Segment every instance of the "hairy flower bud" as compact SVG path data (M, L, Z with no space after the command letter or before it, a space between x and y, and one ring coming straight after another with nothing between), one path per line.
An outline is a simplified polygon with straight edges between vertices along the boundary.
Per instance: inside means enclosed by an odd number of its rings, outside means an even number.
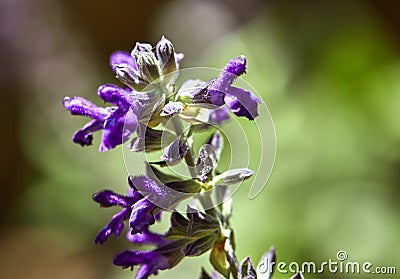
M140 78L137 73L132 67L127 64L118 64L114 66L114 67L117 77L121 82L131 87L135 86L135 85L140 83Z
M158 62L153 52L149 51L140 51L134 54L134 55L140 76L149 83L150 83L156 80L160 77Z
M170 41L163 36L156 46L156 51L157 57L161 65L162 73L164 75L174 72L177 70L177 65L175 59L175 53L173 45Z
M141 52L150 52L152 51L152 47L151 44L145 43L141 43L137 42L133 50L132 51L131 55L134 56L134 54Z
M242 181L251 177L254 173L252 170L245 168L241 169L235 169L229 170L215 177L211 183L215 185L226 186L242 182Z

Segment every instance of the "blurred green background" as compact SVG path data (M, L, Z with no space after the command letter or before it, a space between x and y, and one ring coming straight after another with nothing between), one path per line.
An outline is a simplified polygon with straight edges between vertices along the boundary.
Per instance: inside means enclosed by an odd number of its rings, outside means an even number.
M99 135L95 136L95 145L84 150L71 142L72 133L86 121L72 117L62 108L61 99L67 95L82 95L98 103L96 92L98 85L115 81L108 65L108 56L116 49L130 50L136 41L156 42L163 34L172 40L177 50L185 53L183 67L206 66L221 68L230 58L244 53L248 59L248 74L245 78L263 98L274 118L277 140L277 159L270 182L254 201L247 198L250 183L244 184L234 197L234 224L239 258L249 255L256 262L271 245L276 245L279 261L292 262L335 260L338 250L346 250L350 261L370 261L376 266L395 266L400 273L400 124L400 1L263 1L259 0L191 1L100 1L0 0L1 76L1 116L3 127L0 146L2 156L1 167L0 278L69 278L74 279L133 278L133 274L112 266L111 261L115 252L127 248L128 242L111 240L102 247L95 246L92 241L96 233L111 217L113 210L100 210L91 199L92 193L104 188L125 192L127 178L121 148L101 155L97 150ZM187 260L171 271L161 272L159 278L197 278L201 264L207 265L207 256ZM324 274L306 274L306 279L321 278L398 278L398 275ZM275 274L277 279L290 278L289 274Z

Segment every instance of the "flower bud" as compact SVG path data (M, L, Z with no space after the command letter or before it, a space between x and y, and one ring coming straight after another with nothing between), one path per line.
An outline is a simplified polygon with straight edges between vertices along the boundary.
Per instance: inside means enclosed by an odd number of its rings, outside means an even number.
M140 78L137 73L132 67L127 64L118 64L114 66L114 67L117 77L121 82L127 85L132 87L140 82Z
M134 54L134 58L135 58L139 73L140 73L141 77L149 83L150 83L158 79L159 79L160 75L158 63L156 58L154 54L150 51L141 51Z
M171 165L173 165L179 163L185 156L188 150L188 146L186 142L179 139L177 139L165 148L162 157L161 155L161 160L166 162Z
M137 53L142 52L151 52L152 50L152 46L150 44L146 43L141 43L137 42L133 50L132 51L131 55L133 56Z
M160 115L163 116L171 116L175 114L180 113L182 112L184 108L182 103L180 102L173 102L171 101L167 104L166 104L162 111Z
M254 173L252 170L245 168L241 169L235 169L229 170L217 176L213 179L212 184L216 186L217 185L226 186L242 182L242 181L251 177Z
M173 45L170 41L163 36L156 46L156 49L157 57L161 65L162 73L164 75L174 72L177 70L177 65L175 59L175 53Z

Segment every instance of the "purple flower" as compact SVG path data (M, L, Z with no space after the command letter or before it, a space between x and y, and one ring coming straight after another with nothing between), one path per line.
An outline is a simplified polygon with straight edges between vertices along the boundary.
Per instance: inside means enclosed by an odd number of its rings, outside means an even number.
M131 227L141 228L141 224L144 222L150 223L154 223L154 215L155 213L159 212L160 208L170 209L177 205L180 201L191 196L187 193L182 193L174 190L164 185L159 185L152 179L146 176L138 176L134 177L130 177L129 180L130 186L146 198L140 201L132 212L130 220L131 224ZM152 208L154 211L154 214L149 214L147 214L152 212Z
M218 108L213 110L210 114L209 119L209 123L213 125L221 125L222 122L230 119L230 115L228 109L227 111L226 107L220 107Z
M95 244L103 244L113 233L117 237L122 233L124 226L125 220L129 219L131 208L138 200L142 198L140 194L135 192L131 192L129 196L125 196L117 194L110 190L104 190L104 191L97 193L93 195L93 200L99 203L103 207L118 206L123 207L123 210L113 216L110 222L101 230L99 232L95 239Z
M135 132L137 125L137 117L136 115L129 106L123 107L111 107L107 108L99 107L87 100L81 97L65 97L63 103L65 108L71 112L71 114L84 116L92 118L93 120L87 124L81 129L76 132L73 137L73 141L83 146L91 145L93 137L91 133L103 129L103 135L101 144L99 150L103 152L113 148L129 139L130 135Z
M257 105L262 102L262 101L251 92L241 88L233 87L232 84L236 79L239 76L246 72L246 59L243 55L239 57L231 59L222 71L218 78L212 83L208 90L210 102L218 107L226 104L231 111L238 116L242 116L246 117L250 120L253 120L258 114Z
M128 219L132 234L140 233L148 229L149 226L155 223L160 210L160 208L150 202L149 198L156 199L154 200L161 199L168 200L168 192L164 190L165 186L159 186L152 180L144 176L137 177L129 177L128 181L131 187L128 195L126 196L118 194L110 190L105 190L93 195L93 200L100 204L103 207L119 206L123 208L121 211L113 216L110 222L100 231L95 239L95 243L102 244L113 234L117 237L122 233L125 223Z
M132 267L137 265L141 266L136 275L134 279L143 279L147 278L152 275L156 275L159 270L163 270L168 269L172 267L172 265L169 258L156 251L125 251L115 256L113 263L118 266L122 266L124 268Z
M144 198L140 200L132 207L131 213L129 218L129 222L132 234L139 233L150 226L151 225L155 223L155 219L154 212L158 208L146 198Z
M168 240L165 239L163 235L152 232L147 228L146 228L140 233L133 234L130 232L127 233L127 239L131 242L137 244L150 244L155 245L159 247L168 243Z
M141 91L154 81L161 81L164 87L168 87L176 78L180 61L183 57L183 55L175 53L172 43L163 37L158 43L156 49L157 53L153 52L151 44L137 43L132 53L121 51L117 51L112 54L110 58L110 64L116 76L127 87L123 88L112 84L107 84L100 86L97 93L106 102L110 103L116 107L100 107L81 97L66 97L63 102L65 108L75 115L85 116L93 119L74 134L73 141L83 146L87 146L92 144L93 136L93 132L103 129L103 135L101 144L99 148L101 152L109 150L127 141L136 130L138 122L154 127L160 123L161 119L159 115L164 104L166 98L162 92L157 92L153 89L147 92L137 92ZM169 76L164 78L164 74Z

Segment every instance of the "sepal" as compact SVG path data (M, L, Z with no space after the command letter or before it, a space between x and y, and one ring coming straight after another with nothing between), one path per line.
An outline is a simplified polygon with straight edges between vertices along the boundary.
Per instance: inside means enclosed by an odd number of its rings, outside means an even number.
M257 279L257 274L250 259L250 257L246 257L242 262L239 267L239 279Z
M219 175L215 176L211 183L209 183L215 186L219 185L220 186L228 186L230 185L239 183L251 177L254 173L255 172L251 170L246 168L241 168L243 169L235 169L229 170Z
M259 263L257 267L258 274L258 278L261 279L272 279L273 274L274 272L276 260L276 251L275 247L271 247L270 250L265 253L261 258Z

